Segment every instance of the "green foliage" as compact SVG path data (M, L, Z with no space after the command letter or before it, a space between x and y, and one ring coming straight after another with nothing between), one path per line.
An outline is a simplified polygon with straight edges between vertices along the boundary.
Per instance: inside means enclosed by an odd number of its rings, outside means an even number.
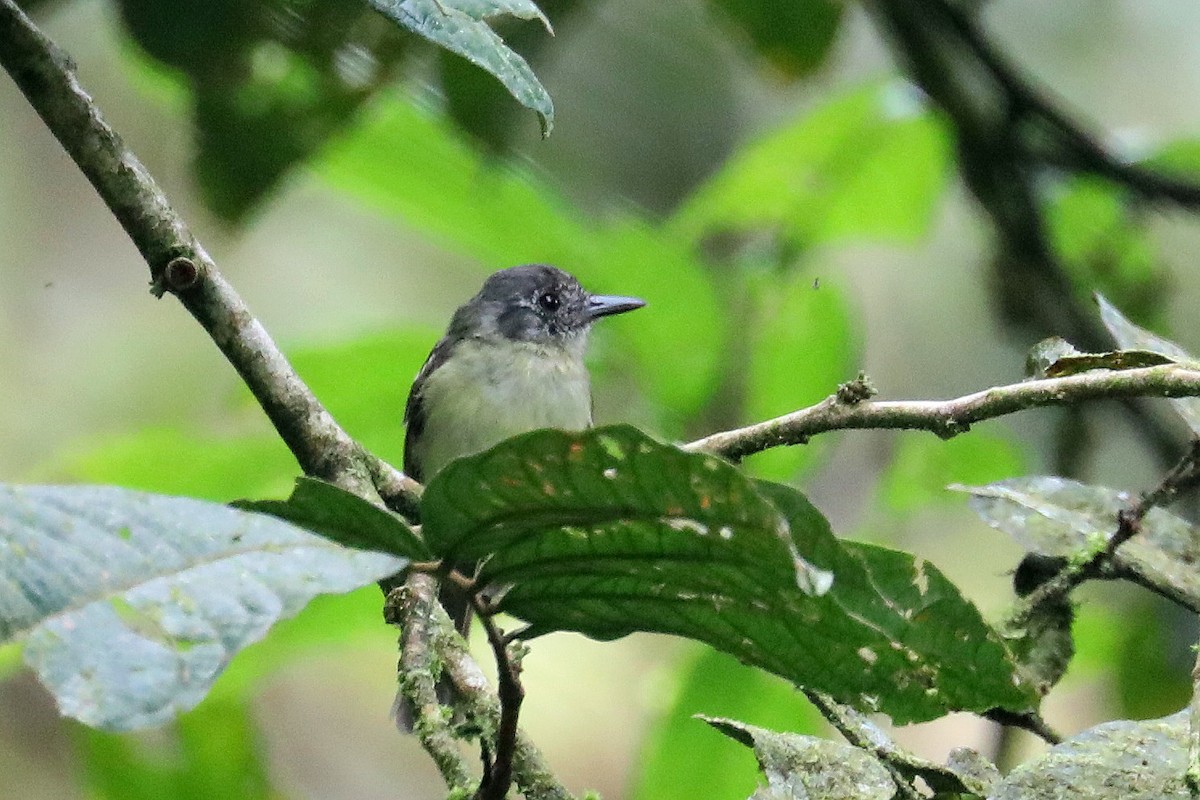
M750 45L770 66L789 79L801 78L822 64L839 30L844 10L843 4L829 0L802 0L790 3L779 3L768 0L709 0L711 4L744 34Z
M300 3L263 3L250 0L220 0L179 6L146 0L121 0L119 7L124 24L139 47L184 83L194 110L198 142L195 171L209 207L228 221L242 220L293 166L309 158L354 122L359 111L390 84L417 47L409 32L466 58L495 76L515 99L538 113L547 134L553 122L553 102L524 59L508 47L487 22L503 14L550 23L530 0L371 0L377 15L365 3L325 0Z
M757 305L758 319L753 331L746 380L744 422L768 419L817 402L832 393L838 383L849 378L859 350L849 308L841 287L830 280L822 284L803 272L757 274L750 288ZM815 464L824 447L818 442L801 447L777 448L751 457L746 464L759 476L782 481Z
M609 640L638 630L671 633L699 640L806 687L826 692L849 704L890 714L898 722L932 719L950 710L1027 709L1035 702L999 637L935 567L906 554L857 543L840 544L821 515L797 492L781 485L750 481L724 461L657 443L630 427L615 426L582 433L542 431L516 437L481 454L453 462L431 480L422 501L423 532L432 550L455 561L484 559L478 580L505 587L497 607L529 623L526 637L563 629Z
M795 253L843 238L886 238L910 243L926 231L936 202L946 184L950 148L945 131L902 86L888 85L863 88L846 95L743 148L683 204L670 223L672 230L689 241L697 242L717 234L770 232Z
M1047 209L1046 224L1052 242L1082 293L1098 291L1117 298L1122 305L1133 310L1141 317L1159 308L1165 280L1159 256L1144 228L1138 224L1137 211L1124 193L1107 182L1096 178L1076 178L1060 189Z
M1126 349L1143 350L1164 355L1175 361L1183 363L1194 363L1196 359L1175 343L1138 326L1131 322L1112 304L1102 295L1098 294L1096 298L1100 308L1101 317L1106 327L1120 346ZM1200 435L1200 398L1185 397L1171 399L1172 406L1194 434Z
M336 186L399 217L454 249L494 266L545 261L567 269L596 291L634 295L647 299L649 309L639 314L636 325L619 319L605 325L599 336L615 336L631 358L630 370L663 412L664 429L675 430L701 406L712 390L726 323L712 286L688 245L658 231L636 216L615 216L594 224L568 206L551 188L510 167L496 167L466 145L438 117L407 102L380 103L358 132L327 151L317 169Z
M971 496L971 506L989 525L1010 535L1029 552L1078 560L1101 549L1117 528L1117 514L1129 505L1131 498L1127 493L1053 476L1026 476L979 487L963 487ZM1200 558L1200 548L1189 522L1160 508L1152 508L1142 521L1138 535L1122 545L1112 557L1112 567L1117 576L1130 578L1161 591L1192 609L1200 609L1200 579L1193 566Z
M233 654L260 637L280 618L293 615L317 594L349 591L399 571L408 562L388 556L345 549L278 520L192 499L161 496L108 487L28 487L0 486L0 527L5 545L0 552L0 607L0 643L22 636L26 660L56 697L61 712L94 726L121 731L159 724L198 703Z
M68 476L77 481L120 484L125 487L168 494L191 496L216 501L225 501L236 495L279 495L287 492L295 467L294 459L281 441L264 433L239 437L220 438L201 433L171 428L145 428L136 432L86 447L42 468L42 472Z
M291 495L286 501L240 501L232 505L243 510L269 514L311 531L347 547L373 552L387 553L411 560L427 560L432 557L420 536L399 516L335 486L316 479L303 477L298 479Z
M542 120L543 134L548 136L553 126L553 106L550 96L522 57L510 49L487 23L488 18L505 15L538 20L551 32L550 22L532 0L370 0L371 5L382 14L436 44L462 56L495 76L521 104L537 112Z
M743 800L755 786L756 764L750 753L721 739L696 718L697 714L720 715L775 728L816 734L825 728L823 719L792 685L764 671L751 668L718 651L706 648L693 651L676 670L680 684L662 718L652 727L641 749L641 759L631 795L636 800L692 800L698 796L718 800Z

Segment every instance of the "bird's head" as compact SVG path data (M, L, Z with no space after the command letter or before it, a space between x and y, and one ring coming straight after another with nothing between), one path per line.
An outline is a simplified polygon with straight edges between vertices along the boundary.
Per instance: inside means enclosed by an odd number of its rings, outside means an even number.
M488 277L479 293L457 311L451 324L451 334L463 338L499 338L542 345L565 345L583 340L592 322L601 317L625 312L644 306L644 301L632 297L589 294L573 275L551 266L536 264L503 269Z

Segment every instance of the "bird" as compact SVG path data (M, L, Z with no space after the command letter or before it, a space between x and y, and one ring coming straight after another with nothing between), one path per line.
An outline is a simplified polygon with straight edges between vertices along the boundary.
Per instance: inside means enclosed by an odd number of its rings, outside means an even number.
M589 331L598 319L642 308L646 301L632 296L590 294L572 274L547 264L530 264L499 270L488 277L477 294L456 310L443 337L436 343L413 382L405 407L404 473L424 484L454 459L481 452L510 437L540 428L583 430L592 426L593 410L589 373L584 361ZM469 599L444 583L440 598L461 634L467 635L471 621Z

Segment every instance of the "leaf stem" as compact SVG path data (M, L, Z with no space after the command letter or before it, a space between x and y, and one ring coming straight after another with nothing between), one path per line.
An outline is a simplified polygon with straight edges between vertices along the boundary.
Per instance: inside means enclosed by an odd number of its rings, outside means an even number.
M504 800L512 784L513 762L517 750L519 713L525 694L519 678L520 664L509 652L507 639L498 627L485 602L478 594L473 594L472 604L486 633L496 661L498 676L498 694L500 706L500 717L497 729L494 759L486 771L475 796L476 800Z

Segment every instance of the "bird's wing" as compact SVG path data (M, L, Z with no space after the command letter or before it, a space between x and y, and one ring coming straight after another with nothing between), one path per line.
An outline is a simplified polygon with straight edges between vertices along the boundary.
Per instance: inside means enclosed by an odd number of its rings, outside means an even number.
M419 463L416 444L424 429L426 422L423 391L431 374L447 361L456 343L447 337L443 337L433 348L412 384L405 407L404 418L406 429L403 466L405 474L419 482L424 480L422 467Z

